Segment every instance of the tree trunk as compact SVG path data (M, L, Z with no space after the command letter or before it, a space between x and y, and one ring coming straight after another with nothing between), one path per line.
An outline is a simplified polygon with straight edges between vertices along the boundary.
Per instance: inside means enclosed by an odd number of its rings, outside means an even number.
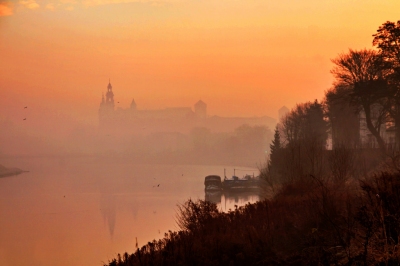
M365 112L366 118L367 127L376 139L379 146L383 153L386 149L385 144L382 138L377 130L374 126L371 119L371 106L367 104L366 103L363 107ZM378 125L379 127L382 125Z

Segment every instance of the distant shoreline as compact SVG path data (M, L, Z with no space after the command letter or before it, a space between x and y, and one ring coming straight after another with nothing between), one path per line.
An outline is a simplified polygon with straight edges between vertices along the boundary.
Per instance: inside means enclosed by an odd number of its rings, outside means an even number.
M30 171L25 171L18 168L9 168L1 167L0 170L0 178L4 177L15 176L13 175L18 175L25 172L29 172Z

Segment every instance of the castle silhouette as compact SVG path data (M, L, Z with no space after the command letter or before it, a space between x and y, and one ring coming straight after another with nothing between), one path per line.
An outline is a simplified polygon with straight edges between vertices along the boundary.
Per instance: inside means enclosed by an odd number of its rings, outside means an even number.
M148 110L139 110L134 99L132 101L128 109L119 108L115 109L114 94L112 85L109 80L105 96L103 92L99 110L99 128L104 131L123 131L127 133L138 134L142 134L158 132L178 132L185 133L196 127L205 127L217 132L229 132L242 125L246 124L250 126L266 126L271 129L275 128L276 120L268 116L256 117L231 117L209 116L207 113L207 104L200 100L194 104L194 110L190 107L174 107L162 109Z

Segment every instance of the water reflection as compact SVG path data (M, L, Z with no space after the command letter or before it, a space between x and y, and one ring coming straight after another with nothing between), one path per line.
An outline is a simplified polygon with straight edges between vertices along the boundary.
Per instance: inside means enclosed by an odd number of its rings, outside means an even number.
M232 210L237 206L242 206L248 203L253 203L260 200L261 196L261 191L205 191L205 200L212 202L217 204L219 208L223 211L227 211Z
M113 236L116 222L116 195L107 193L101 193L100 202L100 210L102 214L104 223L108 227L109 233L111 237Z
M4 164L30 170L28 174L5 178L0 178L0 212L5 219L0 219L0 265L38 265L42 266L53 265L102 265L118 253L135 252L136 238L140 247L151 240L162 238L164 232L179 230L176 221L177 206L190 198L196 200L204 197L204 177L210 173L223 174L223 168L219 166L167 165L142 165L123 162L113 163L95 158L66 159L60 158L12 159L4 160ZM207 195L206 199L216 202L223 211L234 209L234 205L240 206L259 199L251 195L214 193ZM19 256L22 250L25 256Z
M211 202L218 204L221 203L221 199L222 193L221 191L205 191L205 200Z

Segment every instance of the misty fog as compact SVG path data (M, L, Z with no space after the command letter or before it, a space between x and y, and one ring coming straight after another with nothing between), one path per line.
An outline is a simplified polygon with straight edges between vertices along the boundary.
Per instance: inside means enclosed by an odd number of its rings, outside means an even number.
M27 172L0 178L0 207L3 218L0 222L0 265L69 265L74 264L99 265L108 261L120 252L133 251L137 241L140 246L160 237L169 230L177 230L176 217L177 206L189 198L210 200L218 204L219 208L226 211L259 199L259 195L252 193L217 194L209 195L204 193L204 176L211 174L231 176L258 175L260 166L265 163L275 121L268 117L229 117L211 116L206 113L200 118L195 115L194 108L172 108L153 110L136 108L140 115L132 115L131 108L115 108L109 117L103 122L98 108L92 112L99 116L97 121L91 123L64 114L37 109L34 105L20 105L18 112L0 118L0 170L21 169ZM179 116L183 109L189 115ZM18 255L23 250L24 256Z
M0 117L0 156L26 157L51 156L71 157L92 156L103 157L112 156L111 160L116 160L117 157L131 162L158 163L222 164L229 165L239 164L254 167L264 162L272 135L272 130L275 126L276 120L267 116L261 117L222 117L205 113L204 117L198 118L192 107L179 108L175 107L156 110L139 109L134 112L129 108L113 107L112 115L103 119L99 109L93 111L93 117L98 114L97 121L87 122L83 119L52 110L40 109L36 106L21 105L14 113L9 112Z
M121 259L143 265L141 258L154 265L159 261L180 265L255 265L268 264L291 265L386 265L399 262L400 218L400 144L400 23L398 16L400 1L321 1L315 0L293 1L238 0L232 1L150 0L0 0L0 266L105 265L124 265L118 254L128 253ZM209 190L204 178L210 175L212 183Z

